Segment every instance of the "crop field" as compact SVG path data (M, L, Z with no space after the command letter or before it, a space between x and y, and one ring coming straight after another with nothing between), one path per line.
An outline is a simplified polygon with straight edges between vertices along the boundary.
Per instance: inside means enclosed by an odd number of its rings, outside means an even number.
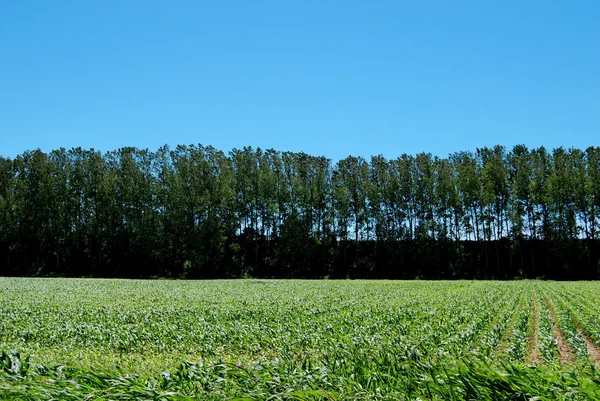
M486 281L290 281L280 280L172 281L0 278L0 400L347 400L459 400L600 399L600 282Z

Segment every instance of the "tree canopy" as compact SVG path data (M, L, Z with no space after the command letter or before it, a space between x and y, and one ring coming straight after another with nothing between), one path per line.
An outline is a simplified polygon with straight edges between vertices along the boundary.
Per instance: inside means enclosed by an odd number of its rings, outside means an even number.
M517 145L511 151L501 146L454 153L443 159L425 152L389 160L380 155L367 159L350 156L334 163L326 157L245 147L226 153L209 146L191 145L153 151L128 147L105 153L78 148L47 153L37 150L25 152L13 159L0 157L0 275L46 275L108 277L183 277L192 278L275 277L298 278L486 278L543 277L563 279L587 279L600 277L600 148L546 150Z

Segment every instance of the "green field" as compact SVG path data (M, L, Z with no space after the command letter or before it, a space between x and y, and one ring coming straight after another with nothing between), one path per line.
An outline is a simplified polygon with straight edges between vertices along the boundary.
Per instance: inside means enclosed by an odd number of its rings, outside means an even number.
M131 281L121 280L0 278L0 400L152 400L413 399L524 399L600 399L600 374L596 370L600 356L600 282L561 283L528 281L502 282L289 281L263 280L203 281Z

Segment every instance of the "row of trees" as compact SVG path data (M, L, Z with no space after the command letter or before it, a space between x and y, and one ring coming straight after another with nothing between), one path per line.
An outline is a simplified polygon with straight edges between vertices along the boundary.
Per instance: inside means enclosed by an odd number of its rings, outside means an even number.
M393 161L377 155L368 160L350 156L334 164L330 159L305 154L246 148L225 152L200 146L163 147L155 152L128 147L106 153L81 149L26 152L13 159L0 157L0 274L139 277L238 277L247 275L265 277L508 278L516 277L597 278L600 264L600 149L530 149L520 144L509 151L501 146L456 153L444 159L427 153L401 156Z

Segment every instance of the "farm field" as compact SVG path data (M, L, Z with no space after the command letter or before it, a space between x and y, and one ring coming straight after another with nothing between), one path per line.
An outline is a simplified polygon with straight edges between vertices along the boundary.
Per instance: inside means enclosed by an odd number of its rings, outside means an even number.
M405 400L532 399L600 399L600 282L488 281L307 281L257 280L199 281L0 278L0 400L241 400L326 399Z

